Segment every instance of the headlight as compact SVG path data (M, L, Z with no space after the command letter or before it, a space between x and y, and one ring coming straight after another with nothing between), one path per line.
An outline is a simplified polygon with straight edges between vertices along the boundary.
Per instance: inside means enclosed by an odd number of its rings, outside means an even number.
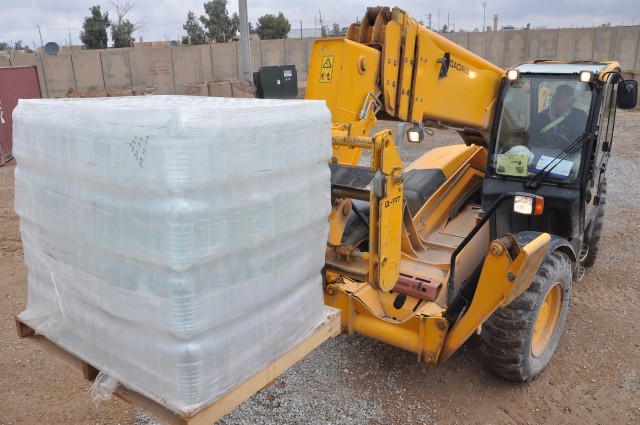
M512 69L507 72L507 79L510 81L514 81L518 79L519 77L519 71L514 69Z
M408 130L407 131L407 138L409 142L414 143L421 143L424 138L424 130L420 125L416 124L413 124L415 125Z
M513 211L517 213L528 215L533 215L537 216L542 214L544 207L544 198L539 196L533 195L516 195L514 198L514 206Z
M593 78L593 73L590 71L581 71L579 75L579 78L580 82L587 83L591 82Z

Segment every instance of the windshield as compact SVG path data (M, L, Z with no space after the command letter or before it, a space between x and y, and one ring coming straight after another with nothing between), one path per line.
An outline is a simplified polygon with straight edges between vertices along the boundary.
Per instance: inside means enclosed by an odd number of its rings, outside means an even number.
M540 76L532 77L524 76L511 83L504 89L495 148L491 156L491 167L497 175L527 178L544 170L545 175L542 180L565 183L572 183L576 181L579 173L582 152L581 145L575 149L569 149L570 154L566 156L567 148L586 131L586 123L592 95L589 85L578 81L576 76L571 79L551 76Z

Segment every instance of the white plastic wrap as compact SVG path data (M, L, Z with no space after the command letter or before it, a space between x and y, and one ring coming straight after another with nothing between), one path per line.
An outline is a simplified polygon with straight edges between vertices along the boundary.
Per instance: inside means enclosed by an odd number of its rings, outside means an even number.
M323 101L288 101L166 96L145 97L21 101L14 112L14 154L17 160L15 209L18 214L28 272L28 306L19 318L42 334L120 382L183 414L199 410L293 347L324 317L320 270L323 266L330 208L330 115Z

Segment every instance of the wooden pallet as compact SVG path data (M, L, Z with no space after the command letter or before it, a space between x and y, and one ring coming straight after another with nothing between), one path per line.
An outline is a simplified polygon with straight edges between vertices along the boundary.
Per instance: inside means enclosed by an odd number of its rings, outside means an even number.
M255 374L249 379L214 402L191 416L187 417L174 413L164 406L135 391L121 385L112 393L119 398L160 422L167 425L209 425L221 418L262 389L272 384L277 377L300 360L327 339L334 337L340 333L340 310L326 306L326 319L322 322L301 342L279 358ZM16 317L17 333L22 338L28 338L32 343L48 352L62 362L74 369L81 371L85 379L92 381L96 378L100 370L65 350L43 336L35 335L35 331Z

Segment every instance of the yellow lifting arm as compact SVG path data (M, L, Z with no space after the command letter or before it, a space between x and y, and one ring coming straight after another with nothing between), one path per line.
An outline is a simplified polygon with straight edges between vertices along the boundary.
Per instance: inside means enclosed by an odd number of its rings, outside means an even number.
M349 187L346 183L354 180L353 176L361 175L364 168L338 164L333 164L332 176L333 192L337 197L330 216L331 224L326 260L327 271L346 275L367 282L375 288L388 292L395 286L400 272L403 199L403 183L402 162L393 142L391 131L387 130L379 133L372 138L360 136L350 138L333 135L333 146L351 148L358 147L371 150L370 172L365 174L367 183L365 188L359 187ZM370 203L369 226L369 251L362 253L351 246L340 244L340 240L348 215L351 211L351 204L342 199L345 193L358 199L366 199ZM348 176L343 181L337 176Z
M306 98L325 100L332 113L335 129L356 136L366 136L373 125L378 108L388 118L417 123L431 121L482 133L490 128L500 81L504 71L500 68L420 25L405 12L398 8L377 7L368 9L361 24L351 24L346 39L320 39L313 46ZM340 162L355 165L360 153L358 149L334 148L334 154Z

